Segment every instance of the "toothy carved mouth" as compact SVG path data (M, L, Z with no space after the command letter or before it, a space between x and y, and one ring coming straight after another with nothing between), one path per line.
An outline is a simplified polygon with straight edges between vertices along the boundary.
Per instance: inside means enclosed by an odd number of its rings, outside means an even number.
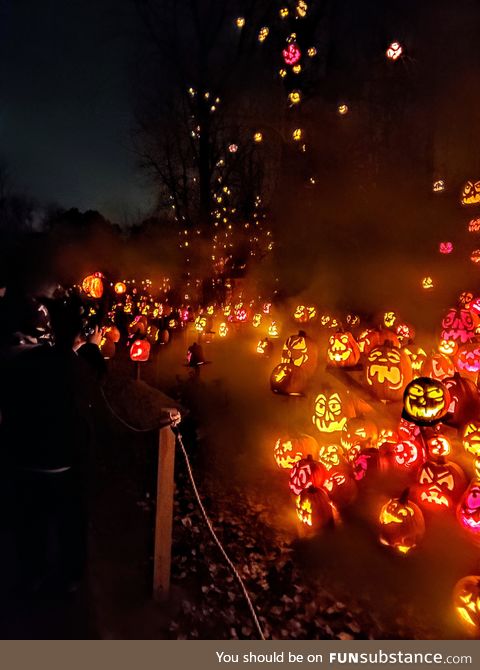
M473 338L474 334L472 332L468 332L453 330L443 331L442 335L442 339L451 340L460 340L463 344L469 341Z
M474 520L471 516L466 517L462 515L461 519L463 525L468 527L472 529L480 529L480 518L478 521Z
M314 416L313 421L315 425L320 432L334 432L341 431L345 425L347 419L344 417L338 421L329 422L328 424L322 419L317 418L319 417Z
M449 501L444 495L439 492L435 490L429 489L429 490L421 494L421 500L428 503L434 503L440 506L444 506L449 507Z

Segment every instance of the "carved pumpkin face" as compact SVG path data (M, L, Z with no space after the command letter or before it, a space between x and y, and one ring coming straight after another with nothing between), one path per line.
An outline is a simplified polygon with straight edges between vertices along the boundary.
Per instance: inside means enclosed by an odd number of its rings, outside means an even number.
M440 457L447 457L451 452L451 445L449 440L443 435L438 434L428 439L427 443L428 455L435 458Z
M474 321L470 310L451 308L442 321L442 326L443 330L441 335L442 339L458 341L462 343L466 343L474 337Z
M457 464L442 458L439 458L434 460L430 459L426 461L419 471L418 479L417 498L420 505L433 511L446 510L451 510L458 501L464 491L466 484L466 478L464 472Z
M480 627L480 576L467 576L458 581L454 588L453 597L453 603L456 611L461 620L470 627L476 628Z
M360 316L357 314L348 314L346 318L347 324L351 327L358 326L360 323Z
M423 348L419 346L417 347L410 346L404 349L410 360L412 368L412 376L416 377L420 376L423 366L427 358L427 354Z
M472 480L461 499L457 509L457 518L463 528L465 529L475 536L480 537L480 482L478 478Z
M390 547L398 553L405 555L415 547L422 540L425 533L425 523L423 514L420 508L408 499L408 490L399 498L394 498L388 501L382 508L379 515L380 531L380 542L385 545Z
M472 455L476 458L480 457L480 421L472 421L466 425L463 432L462 441L463 446L466 452Z
M202 333L206 330L207 320L205 316L198 316L195 320L195 330L200 333Z
M468 291L464 291L460 294L459 299L459 304L463 307L468 309L470 304L472 301L474 297L472 292Z
M123 282L117 282L114 287L114 290L117 295L121 295L125 293L126 291L126 284Z
M394 311L389 311L384 313L383 320L385 327L389 328L393 328L394 325L397 320L397 315Z
M341 509L351 504L356 499L358 491L356 483L348 467L344 465L339 465L329 471L326 478L323 483L322 487L327 493L329 498L334 504L336 508Z
M348 452L355 446L360 446L361 448L370 447L375 447L378 436L378 430L376 424L370 419L366 419L362 417L354 417L347 420L341 434L341 444L344 450Z
M314 461L310 454L305 458L300 460L294 464L291 470L289 482L290 491L295 495L299 495L304 489L311 487L319 488L324 482L327 472L326 468L318 461Z
M132 361L137 362L143 362L148 361L150 354L150 343L146 340L135 340L131 346L130 351L130 357Z
M300 61L301 57L301 50L295 42L291 42L282 52L283 57L285 64L291 66L296 65Z
M333 468L339 466L343 461L343 453L342 449L339 445L335 444L331 444L327 445L321 445L318 451L318 461L324 465L327 471L329 471Z
M480 343L472 342L460 346L455 357L455 364L459 372L463 372L478 373L480 370Z
M312 320L316 317L316 308L313 306L298 305L295 309L294 314L294 319L300 323L304 323L308 322Z
M302 435L298 437L290 437L280 438L276 441L274 449L274 457L278 466L283 469L291 469L293 465L310 454L317 453L318 445L315 439L307 435Z
M269 337L276 338L280 337L279 336L279 329L278 324L274 321L272 321L268 329L268 333Z
M422 376L429 377L433 379L440 380L453 376L455 372L455 368L453 363L449 357L440 353L432 353L425 361L422 368Z
M469 180L465 184L462 190L461 197L461 205L471 205L480 204L480 181Z
M348 367L355 366L358 362L360 358L360 351L356 342L351 332L338 332L330 336L327 351L327 359L330 365L338 367Z
M378 346L372 349L368 355L366 367L365 371L367 384L372 387L378 397L383 400L397 400L401 399L405 385L412 379L412 370L410 360L404 351L393 347L386 344Z
M443 192L445 189L445 183L443 179L439 179L435 181L434 180L432 187L433 192L436 193Z
M409 342L414 340L415 336L415 329L409 324L403 322L397 324L395 328L396 333L400 343L403 345Z
M448 389L450 397L450 402L448 411L448 415L445 419L445 423L456 428L463 427L469 422L476 419L480 412L480 398L475 384L471 380L456 374L451 378L444 380L444 384Z
M303 395L307 384L307 378L301 367L297 367L288 363L281 363L273 369L270 378L270 384L272 392L283 395L296 396Z
M354 416L354 410L353 403L350 397L347 393L326 389L316 396L312 421L319 431L323 433L330 433L340 431L344 428L347 418Z
M449 356L453 356L457 353L458 345L456 341L452 339L451 340L441 339L439 343L438 348L439 352L445 355Z
M261 355L267 357L271 355L273 349L273 345L268 338L263 338L265 339L260 340L257 345L256 352Z
M358 482L364 480L368 474L374 472L378 469L379 461L379 451L375 448L368 448L362 449L357 445L351 449L348 453L354 478Z
M105 330L104 334L106 339L110 339L113 343L118 343L121 337L120 332L117 327L113 326L108 326Z
M480 218L475 218L471 220L470 221L468 225L468 231L473 233L478 232L480 232Z
M444 418L448 411L450 400L449 393L446 387L442 382L425 377L419 377L411 382L406 388L404 394L404 407L402 415L405 419L418 425L432 425Z
M296 508L297 516L301 523L305 525L308 529L318 530L333 521L332 507L327 495L322 489L317 489L310 487L302 491L296 499Z
M259 313L255 313L252 318L252 325L254 328L258 328L259 327L261 323L262 315Z
M434 284L433 279L431 276L427 276L422 279L422 288L425 290L431 290L434 288Z
M102 278L103 280L103 275L98 272L93 274L89 275L83 279L82 284L82 288L86 295L91 298L98 299L102 297L104 288Z
M222 322L219 326L218 333L220 337L226 337L228 334L228 325L226 322Z
M439 252L442 254L447 255L452 253L453 251L453 243L449 241L445 242L441 242L439 245Z
M297 367L300 367L309 361L309 356L306 337L300 334L298 335L293 335L286 340L282 354L282 362L290 363Z
M401 56L403 52L403 50L402 45L398 42L396 41L391 43L389 47L387 49L386 54L387 58L394 61L399 59Z

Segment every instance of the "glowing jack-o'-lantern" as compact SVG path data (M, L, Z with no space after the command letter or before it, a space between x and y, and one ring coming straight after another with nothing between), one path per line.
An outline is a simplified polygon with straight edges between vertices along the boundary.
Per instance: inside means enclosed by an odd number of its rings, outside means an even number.
M453 356L457 353L458 345L456 341L452 339L441 339L439 343L438 348L439 352L445 355L449 356Z
M126 284L123 282L117 282L114 287L114 290L117 295L121 295L125 293L126 291Z
M405 389L404 394L404 405L402 415L403 418L418 425L432 425L442 420L446 415L448 411L450 402L450 396L447 388L441 381L432 379L427 377L419 377L410 382Z
M324 490L310 487L301 492L296 499L296 510L297 516L301 523L309 529L316 531L333 522L333 515L332 506L326 493Z
M458 428L463 427L469 422L476 419L480 414L480 397L474 382L456 373L453 377L444 380L445 385L449 391L450 399L448 414L444 421L448 425Z
M465 426L462 437L462 443L464 448L467 453L472 455L476 458L480 458L480 421L472 421Z
M289 93L288 98L292 106L300 103L302 98L301 93L299 90L294 90Z
M260 313L255 313L252 318L252 325L254 328L258 328L261 324L262 316Z
M316 453L318 449L318 445L315 439L311 436L302 434L297 437L288 437L280 438L276 441L274 449L274 459L278 466L283 469L290 469L299 461L306 458L310 454Z
M316 367L318 359L318 351L316 345L311 339L307 337L305 331L299 331L298 335L291 335L286 341L282 353L282 362L289 363L298 367L303 367L306 371L313 372Z
M412 369L410 360L404 351L393 347L389 342L373 348L368 355L365 371L366 379L367 383L380 399L390 401L401 400L405 386L412 378Z
M268 331L268 332L269 337L276 338L280 337L279 336L279 329L278 324L274 321L273 320L269 326Z
M424 364L427 358L426 351L420 346L415 347L410 345L404 349L410 360L412 368L413 376L416 377L420 376L421 371Z
M118 343L120 340L120 336L121 338L120 332L116 326L108 326L105 330L104 334L106 338L111 340L114 343Z
M473 233L480 232L480 218L475 218L471 220L470 221L468 225L468 231Z
M264 338L258 342L256 349L257 353L265 357L270 357L273 352L273 344L268 338Z
M476 475L472 480L463 495L457 508L457 518L463 529L467 530L471 538L477 542L480 541L480 461L476 460L475 463Z
M301 57L301 50L295 42L292 42L282 51L282 55L286 65L290 65L291 66L296 64L300 61Z
M295 495L299 495L304 490L311 487L319 488L323 483L327 474L326 468L319 461L314 461L310 453L307 457L300 460L293 465L290 475L289 484L290 491Z
M406 344L414 340L415 336L415 330L412 325L403 322L399 323L395 326L395 331L399 340L402 345Z
M316 316L316 308L313 306L298 305L295 309L293 316L295 320L301 323L305 323L313 320Z
M480 628L480 576L471 575L460 579L456 584L453 591L453 603L455 610L461 621L469 627L476 629Z
M362 417L350 417L346 422L342 430L341 439L341 445L347 454L353 447L358 446L362 449L369 447L376 447L378 436L378 430L377 426L373 420Z
M314 412L312 419L313 423L321 433L330 433L342 431L348 418L355 416L354 404L348 392L336 391L326 387L315 397Z
M470 342L459 347L455 356L455 364L457 369L460 373L464 372L469 373L478 373L480 370L480 343L476 342Z
M436 193L443 192L445 189L445 182L443 179L439 179L435 181L434 180L432 187L433 192Z
M219 336L223 338L227 336L228 334L228 325L226 322L222 322L219 326L218 331Z
M477 250L472 251L470 258L471 262L475 264L480 264L480 249L475 249Z
M96 299L100 299L102 297L104 288L103 283L103 276L100 272L96 272L85 277L82 282L82 289L88 297Z
M429 438L427 442L427 448L429 456L434 458L443 457L447 457L451 452L451 445L449 440L444 435L438 434Z
M439 251L441 254L448 255L452 253L453 251L453 243L449 241L445 241L447 242L440 242L439 247Z
M430 276L425 276L422 280L422 288L425 290L432 290L434 287L434 282L432 277Z
M379 515L380 533L380 542L385 545L390 547L398 553L405 555L418 545L423 538L425 533L425 523L423 514L420 508L414 503L408 499L409 492L408 489L398 498L394 498L388 501L382 508Z
M383 320L385 327L389 328L393 328L397 320L397 314L393 311L386 311L383 316Z
M422 376L429 377L433 379L442 380L453 375L455 372L455 367L451 359L447 355L433 352L425 361L422 368Z
M205 331L207 324L207 320L205 316L200 315L196 317L195 322L195 330L200 333L202 333Z
M470 291L464 291L460 294L459 298L459 302L460 306L466 309L469 309L469 307L474 297L473 293Z
M273 369L270 378L270 386L272 391L277 394L292 396L300 396L304 394L307 383L307 377L305 372L301 367L297 367L288 363L281 363Z
M469 180L464 184L461 194L461 205L473 205L480 204L480 181L475 181Z
M386 51L387 58L394 61L400 58L403 52L403 46L397 41L393 41L389 46Z
M413 439L397 439L397 440L386 442L380 447L380 466L382 470L390 471L391 470L399 473L410 474L415 473L425 460L426 455L422 446Z
M375 347L389 342L394 346L399 346L399 341L397 335L393 331L386 329L377 330L367 329L361 333L357 341L360 352L366 355Z
M353 367L359 362L360 356L360 351L358 345L351 332L345 332L339 331L330 336L327 351L327 359L330 365L338 367Z
M418 483L415 488L415 496L420 506L433 511L452 510L458 502L464 491L467 484L467 480L463 471L459 465L442 457L427 460L419 470L418 479Z
M344 462L343 453L341 446L336 444L326 444L319 447L317 458L319 462L323 464L328 471L335 467L340 465Z
M148 361L150 354L150 343L146 340L139 340L134 341L130 349L130 359L135 362L144 362Z
M348 506L356 499L358 492L357 485L349 467L345 465L340 465L331 469L328 473L321 487L327 492L330 500L334 503L336 508L341 509Z

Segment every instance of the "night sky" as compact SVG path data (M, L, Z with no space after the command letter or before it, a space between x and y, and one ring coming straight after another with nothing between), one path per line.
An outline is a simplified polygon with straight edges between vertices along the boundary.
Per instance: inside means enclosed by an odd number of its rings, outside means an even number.
M35 196L42 202L54 202L64 207L99 210L108 217L121 222L148 208L150 192L136 169L135 158L130 149L129 134L132 124L131 76L139 32L139 23L132 4L129 0L0 0L0 159L7 167L14 187Z

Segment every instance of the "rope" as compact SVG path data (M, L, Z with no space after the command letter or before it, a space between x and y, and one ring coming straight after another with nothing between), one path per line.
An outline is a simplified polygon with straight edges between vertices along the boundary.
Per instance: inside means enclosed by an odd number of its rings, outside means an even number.
M265 640L264 633L256 613L253 603L242 578L235 566L226 552L215 531L203 504L196 484L188 456L181 436L178 430L175 431L177 444L179 445L184 457L189 477L195 496L203 517L213 539L238 582L245 598L260 639ZM150 428L142 429L132 426L116 413L108 400L102 386L101 393L108 409L111 413L120 423L133 432L142 433L151 432L165 426L157 426Z
M245 586L244 581L233 563L229 557L215 532L211 522L201 500L192 471L189 458L183 443L180 433L176 430L176 438L184 457L186 463L187 469L194 493L205 522L211 534L213 539L221 552L225 560L238 582L240 586L250 611L254 623L259 635L260 639L265 640L265 637L250 596Z

